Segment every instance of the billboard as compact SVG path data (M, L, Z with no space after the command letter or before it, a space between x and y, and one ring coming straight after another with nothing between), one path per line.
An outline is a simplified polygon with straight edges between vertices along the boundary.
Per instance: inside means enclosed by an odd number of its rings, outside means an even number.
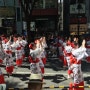
M79 31L87 31L87 24L80 24L79 27ZM78 24L71 24L70 27L70 31L77 31L78 29Z

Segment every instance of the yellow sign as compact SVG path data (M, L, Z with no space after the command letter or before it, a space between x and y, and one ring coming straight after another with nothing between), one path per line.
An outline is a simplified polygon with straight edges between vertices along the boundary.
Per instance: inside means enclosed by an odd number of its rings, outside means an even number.
M71 23L70 28L71 33L73 31L77 31L79 28L79 31L85 31L86 33L87 29L87 24L80 24L78 29L78 24L72 24Z
M15 11L13 7L0 7L0 17L6 17L15 16Z

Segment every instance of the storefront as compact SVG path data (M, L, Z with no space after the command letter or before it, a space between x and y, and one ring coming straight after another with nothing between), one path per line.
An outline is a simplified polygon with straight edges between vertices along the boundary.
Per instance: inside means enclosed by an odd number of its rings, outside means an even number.
M30 26L30 31L36 33L37 34L41 34L41 35L49 32L53 32L51 33L57 32L57 28L58 18L58 0L38 0L35 4L32 14L32 19L30 23L31 23ZM24 32L26 28L25 25L26 26L25 24L27 23L23 23L23 25L25 28L23 28ZM23 17L23 22L26 22L24 20L26 19Z
M70 1L70 23L69 28L71 36L72 35L79 35L86 34L88 29L86 28L88 28L87 25L87 19L86 14L86 10L85 6L86 8L85 0L73 0L75 1L71 0Z
M0 30L4 30L5 32L4 33L11 34L14 32L15 32L15 11L13 7L0 7L0 13L1 11L0 16L0 27L1 29ZM0 34L1 34L4 32L0 31L1 33Z

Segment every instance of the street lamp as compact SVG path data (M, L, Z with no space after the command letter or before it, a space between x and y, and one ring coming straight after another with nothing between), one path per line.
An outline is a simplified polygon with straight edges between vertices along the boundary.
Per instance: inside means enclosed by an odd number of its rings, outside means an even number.
M78 10L77 17L78 22L77 25L78 23L77 29L77 33L79 39L79 37L80 25L80 12L82 8L81 4L79 3L78 2L77 9Z

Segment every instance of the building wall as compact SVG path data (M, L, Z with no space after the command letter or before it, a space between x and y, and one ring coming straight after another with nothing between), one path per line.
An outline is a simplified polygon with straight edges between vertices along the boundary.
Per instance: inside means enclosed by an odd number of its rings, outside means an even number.
M46 32L53 32L57 31L57 27L58 13L58 0L38 0L38 2L36 2L34 9L32 13L32 18L31 27L33 23L34 25L35 23L34 27L35 25L35 30L33 29L29 29L31 30L41 32L39 33ZM24 18L23 21L24 23ZM24 24L23 26L25 26Z
M87 13L86 8L86 1L85 0L81 0L79 3L78 0L74 0L74 2L71 0L70 1L70 31L71 35L78 35L79 34L80 35L88 33L87 32L87 22L86 11ZM78 9L78 7L79 7L79 8Z
M65 36L69 36L70 32L69 34L69 24L70 12L69 7L70 3L69 5L69 0L63 0L63 32Z
M15 4L14 0L0 0L0 24L1 22L0 29L1 27L0 31L1 30L0 32L2 32L2 30L6 30L8 35L9 32L10 33L12 33L14 28L15 28L14 24L15 26Z
M35 6L35 8L33 12L34 19L35 18L39 19L38 18L38 16L43 16L43 18L44 18L48 17L46 18L54 17L52 18L57 17L58 13L58 0L38 0L38 1ZM14 11L15 12L13 17L15 20L16 21L15 28L18 34L19 32L21 35L23 28L23 22L22 18L24 17L24 14L23 14L19 3L18 0L0 0L0 6L2 7L3 6L4 7L5 6L14 8L13 12ZM56 18L54 20L55 22L55 26L57 21L56 19L55 21ZM12 14L10 13L9 13L10 15ZM7 16L3 17L4 18ZM11 17L13 16L8 16ZM5 15L7 15L6 13Z
M21 11L18 1L19 0L0 0L0 20L1 18L0 22L1 20L0 24L1 22L1 27L3 27L7 29L8 30L10 29L8 28L13 29L11 30L20 34L22 33L22 24ZM4 21L9 23L11 23L7 21L9 21L8 18L9 20L10 18L10 22L13 18L15 21L14 23L12 22L14 25L13 27L9 25L9 28L7 23L7 25L2 25L2 19L6 19ZM20 9L19 11L17 10Z
M90 0L86 0L86 15L87 19L88 31L90 34Z

